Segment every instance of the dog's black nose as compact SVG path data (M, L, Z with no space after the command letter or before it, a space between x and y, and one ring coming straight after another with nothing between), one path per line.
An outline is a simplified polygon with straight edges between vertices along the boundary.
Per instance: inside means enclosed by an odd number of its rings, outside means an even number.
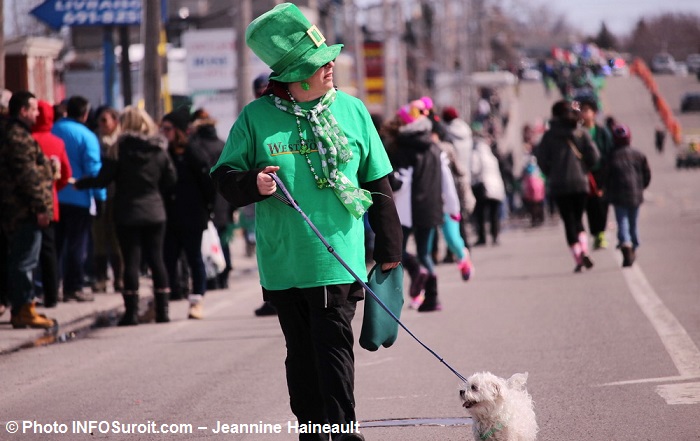
M459 393L460 397L463 399L465 399L465 390L460 390Z

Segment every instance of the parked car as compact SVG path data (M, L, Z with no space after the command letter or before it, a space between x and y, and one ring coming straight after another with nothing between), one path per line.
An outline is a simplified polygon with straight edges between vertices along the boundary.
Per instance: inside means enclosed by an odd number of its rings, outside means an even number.
M686 63L684 62L678 62L677 61L676 66L675 74L679 76L687 76L689 72L689 70Z
M686 60L686 64L689 72L692 73L696 73L700 72L700 54L691 54L687 56Z
M677 69L676 63L674 57L667 53L660 53L653 56L651 63L651 68L652 72L656 73L665 74L675 74Z
M696 92L690 92L683 95L681 102L681 112L683 113L687 112L700 111L700 93Z

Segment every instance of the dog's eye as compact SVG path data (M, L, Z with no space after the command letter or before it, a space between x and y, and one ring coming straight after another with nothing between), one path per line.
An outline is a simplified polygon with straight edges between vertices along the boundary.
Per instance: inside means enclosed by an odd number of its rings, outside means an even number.
M475 392L479 391L478 390L478 386L476 384L472 384L474 385L471 385L471 390Z

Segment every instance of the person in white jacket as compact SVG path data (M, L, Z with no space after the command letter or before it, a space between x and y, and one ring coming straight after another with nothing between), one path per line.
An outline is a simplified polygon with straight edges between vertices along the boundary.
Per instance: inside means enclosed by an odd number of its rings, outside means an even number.
M438 121L434 121L432 130L433 142L437 144L442 151L440 156L441 162L441 184L443 204L443 218L442 231L449 250L457 259L457 266L464 281L468 281L472 275L473 269L470 253L460 232L460 223L462 219L463 205L457 190L456 179L462 177L456 172L459 166L456 149L452 143L447 141L449 136L445 127Z
M459 189L458 194L460 198L460 203L462 207L460 225L460 233L468 250L470 246L468 235L470 217L474 209L476 201L471 189L471 158L473 150L473 138L472 131L467 122L460 118L457 110L454 107L448 106L442 110L442 117L449 136L449 141L454 147L456 153L455 164L459 171L460 176L455 176L455 183Z
M474 211L475 224L478 238L475 245L486 245L486 231L485 224L487 215L490 223L490 231L493 245L498 244L498 238L500 226L499 213L499 207L505 197L505 186L499 168L498 160L487 141L482 138L475 138L471 163L471 175L472 190L476 200Z

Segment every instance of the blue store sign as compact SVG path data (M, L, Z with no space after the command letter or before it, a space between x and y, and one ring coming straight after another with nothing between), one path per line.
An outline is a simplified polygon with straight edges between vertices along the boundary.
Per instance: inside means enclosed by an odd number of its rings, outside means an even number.
M59 29L63 26L137 25L141 23L142 7L142 0L48 0L33 9L30 13L54 29ZM165 18L165 0L161 0L163 16Z

